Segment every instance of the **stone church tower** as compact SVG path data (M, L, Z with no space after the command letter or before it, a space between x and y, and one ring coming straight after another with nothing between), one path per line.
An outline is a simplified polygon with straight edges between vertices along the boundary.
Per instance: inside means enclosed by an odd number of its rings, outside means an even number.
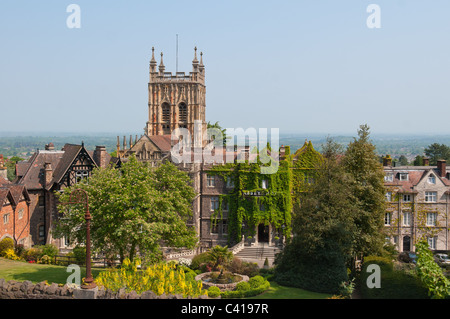
M205 82L205 69L202 58L202 53L200 53L200 62L197 58L197 48L195 48L194 58L192 62L193 69L188 75L183 72L177 72L173 74L170 72L165 72L165 67L163 61L163 53L161 53L161 59L158 69L154 54L154 48L152 48L152 57L150 61L150 80L148 84L148 121L146 124L145 133L147 136L164 135L170 135L175 128L187 128L193 137L194 131L194 122L202 124L202 131L206 130L205 111L205 95L206 91Z

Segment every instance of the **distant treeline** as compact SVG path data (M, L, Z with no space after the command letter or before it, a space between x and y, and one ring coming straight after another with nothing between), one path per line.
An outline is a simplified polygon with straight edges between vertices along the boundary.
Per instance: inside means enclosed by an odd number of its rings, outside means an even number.
M84 135L80 134L39 135L35 136L14 136L13 133L0 133L0 152L4 157L9 158L16 156L23 158L27 158L33 154L37 149L44 149L46 144L51 142L55 145L55 149L61 149L67 143L79 144L83 143L87 149L93 150L98 145L105 146L108 152L112 152L116 149L117 139L117 135L120 135L121 144L124 136L128 139L131 134L134 141L135 133L122 134L88 134ZM400 136L390 135L380 136L372 135L371 139L376 148L377 154L381 156L388 154L395 160L406 159L410 164L418 155L422 156L426 155L426 149L434 144L447 146L450 145L450 136ZM280 135L279 145L289 145L293 153L304 145L305 140L311 141L316 150L321 151L323 145L326 141L327 135L311 134L313 135L301 134ZM353 136L334 136L330 135L334 141L346 147L349 142L353 140Z

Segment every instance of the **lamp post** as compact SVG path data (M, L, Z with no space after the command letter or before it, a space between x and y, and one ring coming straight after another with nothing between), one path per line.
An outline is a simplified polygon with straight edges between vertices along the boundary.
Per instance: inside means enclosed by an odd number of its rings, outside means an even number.
M85 209L86 231L86 277L83 284L80 288L88 289L95 288L96 285L92 276L91 269L91 262L90 239L90 224L91 216L89 212L89 202L88 195L86 191L81 189L75 189L70 193L69 201L63 204L85 204ZM72 200L73 195L75 198Z

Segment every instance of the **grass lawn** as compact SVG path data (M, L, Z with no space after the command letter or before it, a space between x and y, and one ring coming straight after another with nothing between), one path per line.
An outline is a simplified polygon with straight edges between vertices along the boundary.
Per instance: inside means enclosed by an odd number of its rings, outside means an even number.
M312 292L297 288L282 286L273 281L270 281L271 288L266 292L260 295L254 297L246 298L247 299L324 299L328 298L332 296L331 294L327 294Z
M48 283L52 283L65 284L68 278L73 272L66 272L67 266L61 266L41 264L32 264L21 261L14 261L0 257L0 278L3 278L7 281L11 280L22 281L28 280L37 283L47 280ZM102 270L92 269L93 278ZM81 267L81 278L86 276L85 268Z

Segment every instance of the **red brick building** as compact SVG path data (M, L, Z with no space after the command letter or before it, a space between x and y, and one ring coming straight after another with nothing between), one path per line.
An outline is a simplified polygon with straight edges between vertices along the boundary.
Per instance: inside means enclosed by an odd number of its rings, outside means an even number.
M22 245L27 248L31 247L30 226L30 198L27 190L25 186L12 183L0 176L0 240L8 237L14 240L15 245Z

